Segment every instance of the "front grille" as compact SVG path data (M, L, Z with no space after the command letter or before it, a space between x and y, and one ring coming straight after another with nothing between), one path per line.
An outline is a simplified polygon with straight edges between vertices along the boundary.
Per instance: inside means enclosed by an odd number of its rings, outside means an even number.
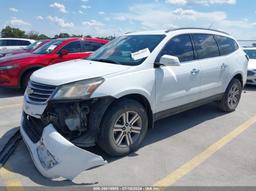
M247 74L248 76L252 76L256 74L252 71L248 71Z
M27 97L28 97L30 101L37 103L43 103L47 102L50 97L53 93L56 88L55 86L47 85L34 82L30 81L28 87L26 94L27 92Z

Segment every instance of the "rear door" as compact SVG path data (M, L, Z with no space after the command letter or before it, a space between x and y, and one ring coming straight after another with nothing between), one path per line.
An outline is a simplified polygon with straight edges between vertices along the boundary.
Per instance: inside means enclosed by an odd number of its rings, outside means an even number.
M170 40L163 49L157 59L156 62L160 61L161 56L166 55L170 55L178 57L181 63L181 66L161 66L160 68L156 68L156 104L157 112L161 112L167 110L183 105L196 101L201 92L200 87L201 77L200 70L200 64L196 61L192 44L191 39L189 34L185 34L174 37Z
M225 91L230 81L230 79L234 77L233 74L234 76L235 71L236 71L242 66L238 63L242 63L246 62L244 58L243 51L241 55L239 52L235 53L239 48L239 47L235 40L231 38L224 36L216 35L215 38L219 46L222 62L221 71L223 79L223 91Z
M102 44L97 42L87 41L81 41L82 49L82 51L84 55L84 57L86 57L90 56L90 55L104 45Z
M223 84L224 76L225 78L224 71L224 65L223 58L220 57L220 53L218 45L214 37L214 35L210 34L192 34L191 36L192 38L196 53L197 62L200 66L201 70L201 93L199 97L201 99L210 97L215 95L221 93Z

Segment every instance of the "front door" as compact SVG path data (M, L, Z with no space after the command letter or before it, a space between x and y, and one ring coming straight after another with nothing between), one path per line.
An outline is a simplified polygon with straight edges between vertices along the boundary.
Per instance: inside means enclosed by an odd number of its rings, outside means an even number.
M156 61L158 63L162 55L168 55L177 56L181 62L181 66L161 66L160 68L156 68L156 108L157 112L161 112L167 110L196 101L201 93L200 85L201 79L201 72L200 64L196 61L190 36L185 34L173 38L168 42L161 52Z
M52 61L53 64L67 61L76 59L80 59L85 57L87 56L85 52L82 52L81 45L81 41L73 41L75 42L70 42L70 43L66 45L57 52L58 56L53 60ZM69 53L65 55L60 55L60 53L63 50L65 50ZM89 52L88 55L90 54Z

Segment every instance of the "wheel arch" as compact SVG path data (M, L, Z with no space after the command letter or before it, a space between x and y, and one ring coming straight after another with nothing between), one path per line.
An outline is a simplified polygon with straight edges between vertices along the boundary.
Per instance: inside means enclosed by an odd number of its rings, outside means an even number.
M241 73L237 73L232 79L236 79L240 81L243 87L244 81L243 77Z
M42 68L44 66L40 65L36 65L28 67L21 72L19 79L19 87L23 86L22 85L22 83L26 74L30 72L35 71Z
M153 113L150 102L149 101L144 95L136 93L132 94L125 95L121 97L120 97L113 102L118 101L125 99L131 99L136 101L142 104L144 107L147 113L149 120L149 128L153 128L154 126L154 120Z

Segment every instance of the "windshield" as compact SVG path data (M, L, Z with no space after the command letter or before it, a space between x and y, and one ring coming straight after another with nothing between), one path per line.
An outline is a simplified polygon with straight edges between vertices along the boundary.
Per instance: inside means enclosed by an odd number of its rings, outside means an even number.
M97 61L116 64L129 65L133 66L134 65L138 65L142 63L150 54L155 48L163 39L166 35L132 35L128 36L123 36L116 39L112 41L98 50L92 55L88 58L87 57L88 60Z
M250 59L256 59L256 49L254 50L245 50L246 54L248 55Z
M35 42L31 44L24 48L24 50L33 50L37 48L42 42L43 41L38 41L36 42Z
M36 54L49 54L57 48L63 41L61 40L53 40L49 42L39 48L32 53Z

